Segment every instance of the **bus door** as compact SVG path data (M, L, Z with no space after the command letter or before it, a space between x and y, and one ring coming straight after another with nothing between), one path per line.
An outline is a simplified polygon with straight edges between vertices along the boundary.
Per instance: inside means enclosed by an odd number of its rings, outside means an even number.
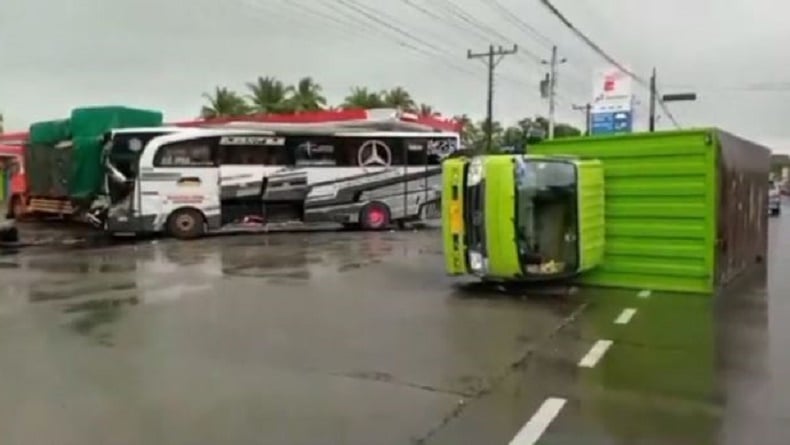
M204 137L164 144L158 150L155 156L153 169L140 169L140 179L139 208L143 220L155 214L154 227L162 227L173 212L186 207L198 209L204 214L210 230L219 228L221 223L220 188L220 176L216 138Z
M427 187L428 151L427 140L423 138L414 138L405 140L404 166L405 168L404 174L409 178L404 183L404 208L405 216L414 216L418 214L420 206L428 199L427 192Z

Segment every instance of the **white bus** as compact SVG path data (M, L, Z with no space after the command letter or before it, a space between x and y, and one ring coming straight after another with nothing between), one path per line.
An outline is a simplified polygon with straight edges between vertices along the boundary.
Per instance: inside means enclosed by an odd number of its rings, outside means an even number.
M161 129L161 134L147 132L148 140L135 142L127 149L133 129L122 130L126 143L116 135L109 144L107 186L109 203L104 211L94 213L98 222L110 233L165 233L178 238L195 238L209 232L264 228L269 224L295 221L307 223L330 222L368 230L376 230L413 221L438 218L441 186L441 161L459 148L459 134L441 132L337 131L298 129L265 130L225 127L217 128ZM136 161L119 166L118 151L140 151Z

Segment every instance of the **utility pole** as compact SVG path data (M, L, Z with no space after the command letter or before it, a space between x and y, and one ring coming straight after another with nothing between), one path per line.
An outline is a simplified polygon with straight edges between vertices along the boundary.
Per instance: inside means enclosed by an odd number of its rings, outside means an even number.
M550 61L542 61L542 63L550 65L550 72L548 77L549 120L548 139L550 140L554 138L555 115L556 103L557 69L558 64L566 63L567 59L565 58L558 60L557 47L556 45L552 47L552 52Z
M650 101L649 132L655 132L657 102L659 101L659 96L657 88L657 81L656 70L654 67L652 73L650 80ZM663 94L660 99L663 105L667 102L690 101L697 101L697 94L693 92L685 92L686 93Z
M584 105L573 105L572 108L577 111L585 111L585 135L587 136L591 135L591 112L592 104L588 103Z
M506 50L501 46L495 47L491 44L488 51L484 53L473 53L469 49L467 55L468 59L479 59L483 58L487 59L488 75L487 109L486 122L486 150L490 152L492 150L493 100L494 78L494 71L496 67L506 55L511 55L517 53L517 45L513 45L513 49Z
M656 70L654 66L650 80L650 92L649 115L649 132L655 132L656 114L657 90L656 83Z

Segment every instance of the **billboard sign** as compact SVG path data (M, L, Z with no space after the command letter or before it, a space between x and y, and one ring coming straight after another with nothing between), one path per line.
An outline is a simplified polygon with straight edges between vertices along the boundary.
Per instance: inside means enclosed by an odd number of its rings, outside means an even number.
M591 114L591 134L596 135L627 133L632 132L633 126L633 116L631 111L617 111L613 112L601 112Z
M610 67L596 70L593 77L593 95L591 113L606 113L620 111L631 111L633 98L632 81L630 76L616 67Z

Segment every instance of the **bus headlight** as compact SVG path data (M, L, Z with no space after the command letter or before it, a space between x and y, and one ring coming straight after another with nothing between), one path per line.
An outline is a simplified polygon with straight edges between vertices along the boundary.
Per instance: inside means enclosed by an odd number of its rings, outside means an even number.
M483 160L479 157L474 157L470 163L467 174L467 186L473 186L478 185L484 177Z
M469 253L469 261L470 269L475 273L481 273L485 272L485 263L483 255L479 252L471 251Z

